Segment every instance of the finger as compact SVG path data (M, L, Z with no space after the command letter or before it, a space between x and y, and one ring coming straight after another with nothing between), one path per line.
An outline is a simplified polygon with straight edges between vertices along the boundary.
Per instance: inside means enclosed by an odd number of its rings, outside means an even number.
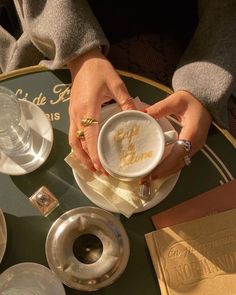
M170 175L176 173L188 164L188 162L192 157L199 149L199 143L195 138L194 133L190 132L192 126L188 126L188 128L182 128L182 129L179 135L179 140L186 140L190 142L190 150L186 150L186 146L185 148L184 145L180 144L177 142L174 144L172 149L169 155L162 161L160 165L159 165L152 171L151 175L151 179L155 179L169 176ZM185 158L187 155L188 159Z
M84 129L86 144L87 150L90 158L93 163L94 166L97 171L103 171L104 170L100 162L97 151L97 142L99 130L99 126L97 123L96 125L90 126L85 127Z
M187 161L189 161L184 158L187 156L191 159L196 152L203 146L206 140L207 136L207 132L208 128L202 128L202 130L199 130L198 122L196 122L190 118L188 122L183 126L179 135L179 139L186 140L190 141L192 147L188 153L184 148L184 147L178 144L174 144L173 148L168 156L164 159L162 163L155 168L150 175L151 179L155 179L159 178L166 177L177 172L187 165ZM207 127L210 123L209 120Z
M80 142L83 149L88 156L89 156L89 154L86 141L85 138L84 139L80 139Z
M125 98L119 102L118 102L122 110L135 110L137 109L133 98L130 96L129 96Z
M95 170L94 166L90 158L83 148L81 142L81 140L77 137L76 133L77 129L76 126L72 120L70 120L69 135L69 144L71 147L76 156L82 164L84 164L89 169L94 172Z
M176 173L186 166L186 164L184 158L187 154L183 147L182 147L178 145L174 145L172 150L170 154L152 171L152 173L141 180L141 183L145 183L147 181L151 179L151 180L163 178Z
M202 116L199 120L198 118L194 118L195 114L192 114L187 117L186 115L186 117L179 135L179 138L184 139L190 140L192 144L191 156L192 155L194 154L202 147L206 141L209 129L212 121L210 116ZM202 111L206 112L205 110Z
M116 100L120 106L122 110L129 110L136 109L135 103L134 100L129 93L124 83L122 83L122 84L116 92L114 93Z
M97 122L92 123L91 125L85 126L83 127L85 138L83 145L84 148L87 152L93 164L93 165L97 171L101 171L102 173L107 174L100 161L98 156L97 147L97 143L99 131L99 123L98 125L99 119L100 107L95 110L96 109L91 109L89 113L82 118L83 119L93 119Z
M183 101L180 105L178 98L177 100L177 94L175 93L160 101L152 105L146 109L146 112L150 115L158 119L159 118L169 115L173 114L177 114L179 112L180 106L182 113L185 109L185 104Z

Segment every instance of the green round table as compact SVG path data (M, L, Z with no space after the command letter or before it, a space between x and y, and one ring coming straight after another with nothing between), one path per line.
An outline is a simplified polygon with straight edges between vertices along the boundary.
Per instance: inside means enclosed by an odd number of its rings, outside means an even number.
M82 192L76 183L71 170L64 160L70 151L68 143L68 129L69 125L68 106L71 78L67 69L53 71L37 66L19 70L0 76L0 85L5 86L13 90L19 98L33 102L42 108L52 123L54 135L53 147L48 159L40 168L29 174L18 176L9 176L0 172L0 204L5 216L8 234L6 251L0 267L1 272L12 265L22 262L34 262L47 265L44 247L47 234L52 222L65 212L75 207L88 206L94 206ZM122 216L120 218L127 232L130 242L131 253L127 268L121 277L110 286L91 293L98 294L110 294L114 295L127 294L141 295L146 294L153 295L161 294L156 276L143 234L155 230L150 217L155 214L173 206L216 186L234 179L236 175L236 141L225 131L212 124L206 144L193 158L190 166L183 169L176 185L169 195L160 203L151 209L134 215L128 219ZM119 71L130 93L134 97L138 96L142 101L151 104L165 97L171 93L170 89L151 80L130 73ZM30 196L44 184L57 198L60 204L48 217L42 216L38 210L34 208L29 200ZM67 295L85 293L65 287Z

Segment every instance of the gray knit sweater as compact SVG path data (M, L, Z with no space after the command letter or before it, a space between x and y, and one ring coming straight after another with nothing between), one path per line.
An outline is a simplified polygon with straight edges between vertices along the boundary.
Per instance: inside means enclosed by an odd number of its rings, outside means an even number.
M56 69L62 67L69 61L95 47L102 46L106 54L109 48L109 44L101 28L93 14L86 0L13 0L20 20L20 30L16 38L0 26L0 72L7 72L18 68L40 63L51 69ZM211 113L217 123L224 127L228 126L227 111L227 102L235 87L236 67L236 0L199 0L199 13L200 19L198 27L173 77L173 91L182 90L189 91L203 103ZM9 0L0 0L0 10L3 5L9 10Z
M211 113L217 123L224 127L228 128L227 107L227 103L231 94L236 93L236 4L236 0L201 0L199 3L199 24L196 31L173 76L172 84L175 91L180 90L185 90L190 92L202 102Z

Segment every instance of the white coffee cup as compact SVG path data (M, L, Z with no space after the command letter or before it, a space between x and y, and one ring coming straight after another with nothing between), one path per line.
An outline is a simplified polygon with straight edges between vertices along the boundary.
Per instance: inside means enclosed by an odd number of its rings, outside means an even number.
M129 181L142 178L150 173L162 160L166 144L174 142L177 138L177 132L173 130L166 132L163 131L158 121L146 113L135 110L128 110L117 113L108 119L101 128L98 138L98 153L101 163L106 171L112 176L125 181Z

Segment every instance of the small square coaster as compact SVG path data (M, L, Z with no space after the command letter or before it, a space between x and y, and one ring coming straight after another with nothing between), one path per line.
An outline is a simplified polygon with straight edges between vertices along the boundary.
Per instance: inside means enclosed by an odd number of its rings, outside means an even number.
M51 193L47 187L43 186L35 192L29 199L33 206L36 208L46 217L57 207L59 206L59 203L56 197Z

